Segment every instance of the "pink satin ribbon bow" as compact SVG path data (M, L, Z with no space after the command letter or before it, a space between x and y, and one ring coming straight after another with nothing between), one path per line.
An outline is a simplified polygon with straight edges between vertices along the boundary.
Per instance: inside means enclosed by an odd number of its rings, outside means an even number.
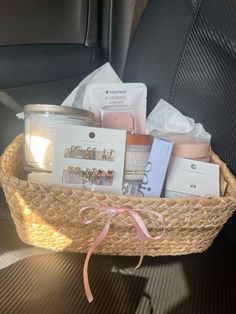
M107 222L104 227L91 246L88 252L84 263L83 272L83 279L85 291L89 303L93 302L93 296L90 288L88 276L88 267L90 258L93 252L100 244L104 240L108 233L113 217L119 214L128 213L132 220L135 226L137 231L137 235L140 243L140 256L139 261L135 269L139 268L143 260L144 254L144 247L145 239L148 238L153 240L157 240L164 236L165 228L165 224L163 215L157 212L152 211L148 210L144 210L138 209L138 211L146 214L150 213L155 216L159 219L163 226L163 231L159 236L153 237L150 235L142 219L136 210L132 208L120 208L101 206L96 207L100 212L94 219L88 220L82 220L81 222L87 225L93 222L102 216L108 216ZM80 217L87 208L88 209L92 207L85 207L80 209Z

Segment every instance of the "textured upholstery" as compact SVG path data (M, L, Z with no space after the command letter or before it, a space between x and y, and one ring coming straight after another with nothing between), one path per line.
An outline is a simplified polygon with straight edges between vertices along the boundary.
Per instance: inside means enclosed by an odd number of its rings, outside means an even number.
M143 81L149 87L148 112L150 112L161 97L168 100L183 113L202 123L207 130L212 134L212 144L213 148L229 166L236 175L236 138L235 134L236 118L236 2L232 0L199 1L151 0L136 31L131 47L126 66L125 81Z
M203 1L195 0L150 0L134 36L130 49L125 70L124 81L142 81L148 86L148 113L152 110L160 98L166 99L184 114L193 118L198 122L202 123L208 132L212 134L212 148L227 164L236 176L236 36L236 0L207 0ZM236 214L224 227L223 234L236 247Z

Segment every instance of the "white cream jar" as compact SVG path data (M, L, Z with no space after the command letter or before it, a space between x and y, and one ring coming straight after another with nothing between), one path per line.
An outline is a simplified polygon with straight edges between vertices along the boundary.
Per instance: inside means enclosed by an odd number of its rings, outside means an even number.
M126 142L126 151L125 162L124 177L122 193L126 195L134 195L139 196L139 189L143 179L147 163L149 158L151 147L153 141L153 137L149 135L143 134L135 134L127 133Z
M56 129L57 123L64 124L87 126L91 126L94 120L94 116L92 112L86 110L62 106L42 104L38 104L34 105L27 105L24 107L25 125L25 159L27 164L31 167L41 170L48 171L52 171L53 160Z

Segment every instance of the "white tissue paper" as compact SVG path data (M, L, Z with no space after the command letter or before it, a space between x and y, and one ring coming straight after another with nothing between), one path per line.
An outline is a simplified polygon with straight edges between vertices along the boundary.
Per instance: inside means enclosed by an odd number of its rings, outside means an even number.
M111 66L109 62L108 62L103 65L91 73L85 78L79 84L63 102L61 105L63 106L67 106L80 108L89 110L88 109L89 101L87 92L86 91L87 86L93 84L105 84L118 83L122 83L122 82L116 73Z
M182 133L205 139L210 140L211 136L208 132L205 131L201 123L196 123L193 119L185 116L179 111L166 101L161 99L149 115L146 121L146 132L149 134L157 135L161 136L162 134L169 133Z

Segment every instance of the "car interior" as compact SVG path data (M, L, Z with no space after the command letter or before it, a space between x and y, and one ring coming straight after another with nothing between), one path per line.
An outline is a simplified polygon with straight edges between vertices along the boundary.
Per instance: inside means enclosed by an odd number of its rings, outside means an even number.
M236 175L236 1L232 0L64 0L57 1L47 0L31 1L27 0L1 0L0 8L0 155L17 135L24 132L23 126L24 122L16 117L26 104L51 104L60 105L71 92L87 75L106 62L110 63L123 82L142 82L148 87L147 114L151 112L159 100L163 98L184 114L203 124L212 137L211 141L212 149L226 164L232 173ZM138 257L93 255L90 264L90 280L96 300L89 305L84 293L82 276L85 254L52 251L24 244L18 237L3 190L0 190L0 313L106 313L201 314L236 314L236 218L235 214L227 221L209 249L202 253L174 256L145 257L141 268L134 270Z

